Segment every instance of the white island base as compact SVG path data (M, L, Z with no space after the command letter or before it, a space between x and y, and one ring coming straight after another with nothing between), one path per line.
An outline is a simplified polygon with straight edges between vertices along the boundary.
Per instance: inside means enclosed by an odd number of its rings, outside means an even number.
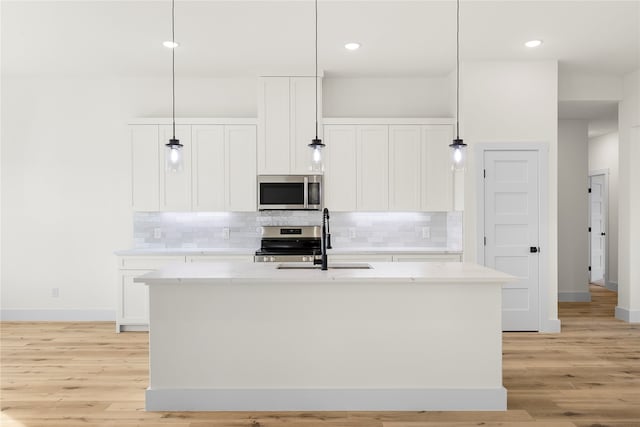
M277 270L274 264L213 263L172 266L135 279L149 285L150 307L150 383L146 393L146 409L153 411L266 411L374 410L506 410L506 391L502 384L501 326L501 285L511 280L511 276L472 264L454 263L371 263L373 270Z

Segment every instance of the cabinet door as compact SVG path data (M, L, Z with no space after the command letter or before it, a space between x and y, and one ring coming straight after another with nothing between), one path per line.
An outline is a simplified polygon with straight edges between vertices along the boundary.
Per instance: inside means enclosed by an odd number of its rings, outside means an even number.
M192 148L191 139L191 126L187 125L180 125L176 126L176 137L185 146L182 148L183 162L183 166L182 170L177 172L167 171L166 164L166 149L165 145L172 136L172 125L162 125L160 128L160 136L159 147L161 151L161 161L160 166L161 170L160 189L160 210L167 211L187 211L191 210L191 152Z
M421 180L423 184L422 197L422 210L427 211L448 211L453 210L453 175L450 158L449 147L453 137L453 126L449 125L428 125L423 127L422 133L423 137L422 149L422 170L423 175Z
M192 130L192 142L193 148L192 155L192 195L193 211L225 211L225 177L227 172L225 168L225 141L224 126L216 125L193 125Z
M388 125L383 125L357 126L357 168L358 172L357 181L357 211L385 211L389 209L388 188Z
M260 133L258 137L258 174L288 174L290 169L290 81L289 77L264 77L259 80L258 112Z
M324 202L326 207L333 211L355 211L357 206L356 201L357 190L356 153L356 127L348 125L327 125L324 130L326 139L324 185Z
M135 283L133 279L153 270L134 270L128 271L124 270L119 272L118 305L117 321L118 329L123 325L144 325L148 324L149 311L148 310L148 287L143 283Z
M316 86L314 77L291 77L290 82L290 170L292 174L304 174L309 173L310 166L311 150L308 146L316 135L315 123L316 117L315 96ZM318 78L318 135L322 140L322 93L321 78Z
M159 130L158 125L133 125L129 127L130 133L132 172L132 207L134 211L155 211L159 210L160 154L158 145L159 135Z
M400 211L419 211L421 207L421 126L405 125L407 126L389 126L389 209Z
M226 156L225 160L227 173L226 198L225 208L229 211L255 211L257 199L256 186L256 127L248 125L225 126L225 146Z

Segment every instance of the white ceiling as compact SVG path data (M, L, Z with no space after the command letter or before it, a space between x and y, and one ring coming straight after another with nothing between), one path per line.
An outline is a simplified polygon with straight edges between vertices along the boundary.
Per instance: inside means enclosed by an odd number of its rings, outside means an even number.
M590 138L618 131L618 101L560 101L558 104L558 119L584 120L588 121L588 137Z
M170 53L161 43L170 37L170 1L155 1L2 1L2 73L7 74L92 74L134 76L167 76L170 71ZM487 1L462 0L461 5L461 54L463 59L559 60L561 69L622 75L640 66L640 1ZM176 53L176 71L181 77L244 76L285 73L313 74L313 1L183 1L176 1L176 40L182 44ZM440 76L452 71L455 63L455 1L337 1L319 0L319 61L326 74L332 76ZM524 47L523 42L533 38L545 39L544 46L533 50ZM346 41L357 41L363 44L359 51L349 52L342 47Z

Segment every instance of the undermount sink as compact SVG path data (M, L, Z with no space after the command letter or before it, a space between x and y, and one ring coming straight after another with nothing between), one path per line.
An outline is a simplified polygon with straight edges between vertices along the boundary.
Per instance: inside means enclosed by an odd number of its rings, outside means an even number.
M328 266L328 269L372 269L373 267L367 263L353 262L351 263L333 263ZM316 265L301 263L282 263L277 266L277 269L303 269L310 270L314 269L317 270L321 268L321 265Z

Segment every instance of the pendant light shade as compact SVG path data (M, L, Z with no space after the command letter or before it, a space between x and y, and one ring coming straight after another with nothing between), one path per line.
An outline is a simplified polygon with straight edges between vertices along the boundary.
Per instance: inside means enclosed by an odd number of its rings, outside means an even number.
M460 0L457 0L456 5L456 136L450 145L452 157L452 170L463 170L465 165L466 150L465 149L467 145L459 135L459 103L460 81L460 57L459 50L460 42L459 44L460 26Z
M182 145L175 135L175 50L178 45L175 41L175 0L172 0L171 4L172 8L171 16L172 20L172 40L171 38L172 47L171 51L172 57L172 137L165 145L166 149L165 151L166 167L168 171L174 172L178 172L182 170L183 159L182 153L183 143Z
M315 137L308 146L311 148L311 159L309 168L311 172L318 173L324 173L324 167L322 155L322 149L326 146L318 136L318 35L318 11L317 0L314 1L315 10L314 16L315 18Z

